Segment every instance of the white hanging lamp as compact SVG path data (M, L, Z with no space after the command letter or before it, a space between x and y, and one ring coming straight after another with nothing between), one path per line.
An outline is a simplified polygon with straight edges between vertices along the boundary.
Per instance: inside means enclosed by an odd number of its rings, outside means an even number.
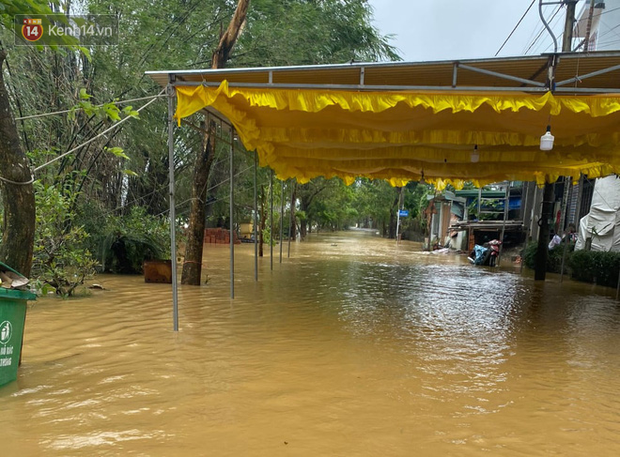
M540 150L547 151L551 150L553 149L554 141L554 136L551 134L550 129L552 128L548 124L547 129L547 130L544 135L541 136L540 141Z
M480 158L477 144L476 144L470 154L470 161L473 163L478 163Z

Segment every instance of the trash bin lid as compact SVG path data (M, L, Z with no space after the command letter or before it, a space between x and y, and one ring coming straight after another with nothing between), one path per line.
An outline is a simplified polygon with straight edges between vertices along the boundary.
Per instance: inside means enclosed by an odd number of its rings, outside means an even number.
M24 275L18 272L9 266L0 261L0 268L2 268L4 270L8 270L22 277L24 277Z
M9 298L21 300L36 300L36 294L33 293L27 290L9 289L0 286L0 299L5 298ZM2 262L0 262L0 269L4 270L4 271L8 270L21 277L25 279L25 276L15 270Z

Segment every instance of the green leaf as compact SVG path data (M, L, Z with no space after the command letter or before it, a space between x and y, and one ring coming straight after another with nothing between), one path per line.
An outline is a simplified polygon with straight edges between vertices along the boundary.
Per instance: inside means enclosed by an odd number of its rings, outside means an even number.
M133 171L128 169L124 169L123 172L125 174L129 176L137 177L138 175L137 173Z
M132 109L132 106L127 106L122 110L124 114L130 117L132 117L136 119L139 119L139 112L135 110Z
M109 104L104 105L104 110L108 118L115 121L120 121L121 119L120 115L119 114L120 110L115 105Z
M85 88L81 88L79 94L80 99L83 100L87 100L91 98L93 96L87 93Z
M86 57L89 62L93 61L92 60L90 50L82 46L78 46L78 50L82 52Z
M114 147L110 148L105 148L106 152L110 152L111 153L117 157L125 159L129 159L129 157L124 153L122 148L118 147Z

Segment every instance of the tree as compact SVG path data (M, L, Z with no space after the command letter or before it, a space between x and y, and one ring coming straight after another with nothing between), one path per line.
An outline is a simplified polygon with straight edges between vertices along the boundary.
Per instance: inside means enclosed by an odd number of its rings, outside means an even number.
M31 271L35 231L35 205L32 173L26 156L22 149L14 119L12 113L3 74L3 67L7 54L4 49L0 49L0 188L2 192L4 211L2 242L0 244L0 260L28 277Z
M363 220L359 221L362 226L372 225L370 228L380 229L383 236L387 236L394 237L395 231L395 213L396 203L398 199L398 191L389 185L386 181L378 180L358 179L354 185L356 189L356 200L355 205L360 215L363 215ZM393 230L390 234L390 229L393 225Z
M203 153L197 155L194 165L194 177L192 191L192 199L184 264L182 274L182 284L200 285L204 236L205 221L206 181L212 164L213 138L213 130L205 132ZM237 7L226 32L221 36L218 46L213 53L211 65L212 68L221 68L225 66L245 22L250 0L238 0ZM230 233L231 239L234 234Z
M312 206L315 200L321 193L326 191L331 186L337 186L338 184L336 179L329 180L319 177L305 184L299 186L297 194L300 202L300 211L304 216L300 221L300 234L301 240L304 240L308 232L309 224L311 228L311 221L316 218L316 211L313 210Z
M395 51L371 24L371 10L366 1L348 2L329 0L323 2L254 0L252 10L248 9L248 2L239 2L234 16L226 32L222 36L212 59L212 68L217 68L229 61L236 66L251 66L332 63L355 60L379 60L383 58L400 60ZM200 281L202 250L204 214L201 209L207 196L193 194L187 248L181 283L198 285ZM201 162L195 162L195 182L199 174L206 174L210 171ZM308 197L308 192L302 192L301 211L308 215L307 201L303 197ZM302 240L307 230L306 219L302 219L300 229ZM323 222L330 219L330 213L324 211L321 215ZM232 50L238 37L238 45L233 55Z
M0 147L0 177L15 182L29 182L31 175L27 169L21 177L12 168L22 160L37 168L58 155L81 145L112 125L114 119L94 113L92 107L113 101L152 95L157 89L143 71L173 68L197 68L226 62L233 66L330 63L354 60L397 59L395 52L371 25L371 10L366 1L252 0L252 9L246 6L222 34L222 23L228 23L238 3L227 0L179 2L132 0L87 0L79 4L80 13L109 14L118 17L120 33L133 37L114 46L92 47L86 55L73 46L56 50L48 48L22 47L13 48L3 76L5 106L22 116L79 107L72 114L24 120L13 126L13 146L4 134L4 147ZM140 113L141 122L130 122L76 150L59 161L36 172L37 179L68 197L76 195L66 213L75 215L70 224L83 225L96 236L85 240L94 254L94 241L101 235L91 208L97 208L97 213L125 217L135 205L142 207L151 215L163 214L166 210L168 160L165 130L162 126L166 103L158 102ZM196 160L205 164L205 143L188 129L179 129L176 137L174 165L177 181L177 196L181 206L180 218L189 210L189 202L203 202L209 212L202 219L225 222L228 210L226 202L217 202L226 191L224 187L194 199L192 188L209 189L216 186L228 169L226 162L218 165L217 154L227 154L228 149L224 142L212 141L210 154L217 159L196 176L208 176L206 186L197 185L190 173ZM28 274L29 265L17 266L31 257L32 235L20 228L20 221L34 228L34 209L22 202L33 190L28 183L20 188L5 181L0 186L5 207L2 258ZM13 14L51 12L44 0L18 0L4 5L2 20L5 30L10 28ZM236 182L236 218L249 218L252 213L252 182L246 175ZM333 226L345 225L352 215L330 209L331 199L321 214L310 208L311 221ZM252 155L235 154L235 171L251 167ZM73 2L57 3L53 0L54 9L68 14ZM267 171L259 170L259 187L266 182ZM22 254L22 260L10 260L7 255ZM105 152L120 149L124 151L121 156ZM302 211L294 218L301 220L307 215ZM11 248L12 239L21 249ZM8 197L12 192L25 198ZM83 100L83 92L93 98ZM17 238L8 234L15 229ZM153 16L153 9L163 14ZM22 148L15 147L15 138Z
M5 83L3 67L8 53L0 42L0 189L2 193L4 214L2 240L0 244L0 260L28 277L31 271L35 231L35 205L32 175L28 161L22 148L11 108L7 87ZM14 15L27 13L42 14L52 12L45 1L37 0L24 0L11 2L3 6L3 13L0 17L0 26L12 31Z

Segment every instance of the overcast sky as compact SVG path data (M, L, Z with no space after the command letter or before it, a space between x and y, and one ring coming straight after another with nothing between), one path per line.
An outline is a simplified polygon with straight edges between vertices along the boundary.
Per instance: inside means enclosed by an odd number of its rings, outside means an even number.
M493 57L532 2L532 0L368 0L374 9L375 25L382 34L391 34L396 35L391 43L397 47L405 61L443 60ZM552 41L546 30L534 46L527 50L543 27L538 11L538 0L536 0L529 12L498 56L536 55L553 51ZM560 35L563 30L565 18L565 8L561 9L551 23L555 34ZM551 19L558 5L542 7L547 20ZM580 0L576 7L577 17L585 4L585 0ZM561 37L557 45L561 48Z

